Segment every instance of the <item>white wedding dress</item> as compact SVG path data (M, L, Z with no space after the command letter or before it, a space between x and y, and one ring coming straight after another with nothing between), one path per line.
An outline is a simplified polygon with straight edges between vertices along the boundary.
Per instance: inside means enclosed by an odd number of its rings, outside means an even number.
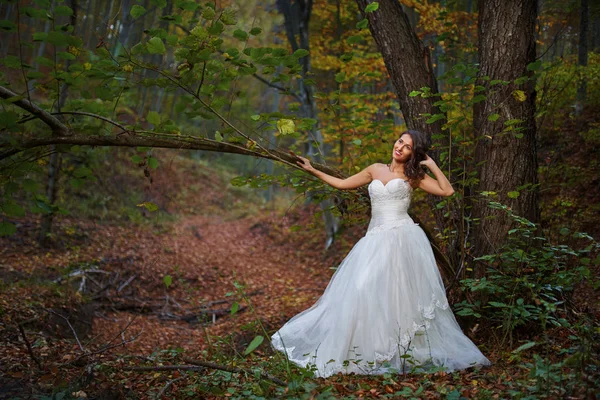
M491 364L488 360L461 330L448 304L443 283L429 242L424 232L407 214L413 189L407 181L396 178L385 184L378 180L372 181L368 188L372 206L372 216L366 235L360 239L337 269L322 296L313 306L292 318L271 339L273 346L286 354L289 360L303 367L313 367L316 376L325 377L338 373L377 374L393 372L427 371L430 367L443 366L449 371Z

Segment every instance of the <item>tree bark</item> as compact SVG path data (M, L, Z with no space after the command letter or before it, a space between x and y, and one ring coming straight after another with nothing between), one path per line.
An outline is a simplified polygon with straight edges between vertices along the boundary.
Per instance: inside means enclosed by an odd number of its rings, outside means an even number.
M423 87L429 87L432 93L438 93L437 81L432 67L429 47L425 47L410 24L400 2L396 0L381 0L377 11L363 14L368 20L371 33L374 38L383 57L386 67L397 93L399 104L408 128L423 132L429 137L434 134L442 132L442 121L431 124L427 124L421 115L427 113L433 114L440 113L439 109L432 104L439 99L432 97L426 98L408 96L414 90L418 90ZM371 0L356 0L362 13Z
M539 220L537 180L535 105L535 83L532 78L521 84L515 84L514 79L532 75L527 69L527 65L535 61L535 42L536 0L479 0L479 58L480 62L479 83L487 89L487 98L474 106L474 128L478 139L475 156L479 175L478 192L489 191L498 193L496 200L510 207L514 213L535 222ZM475 236L473 240L475 255L494 253L505 240L513 222L500 212L488 207L488 197L473 204L473 217L480 220L475 229ZM522 120L513 131L504 132L505 122L511 120ZM489 85L492 80L510 81L507 85ZM500 115L497 121L488 120L489 116L496 113ZM519 90L524 92L526 98L522 101ZM514 192L510 198L507 192Z
M277 6L284 17L286 34L293 51L304 49L310 51L309 34L309 25L313 4L313 0L301 0L293 2L289 0L277 0ZM310 54L300 60L302 67L302 78L298 79L299 91L302 108L302 117L318 120L318 114L316 104L314 100L314 90L313 85L307 85L304 81L311 68ZM307 142L306 155L318 162L324 162L325 157L324 142L318 121L310 130ZM326 249L332 244L339 227L339 222L330 209L332 205L331 200L325 200L320 203L323 214L324 223L327 236ZM297 35L300 43L295 39Z
M588 42L589 20L589 4L588 0L581 0L580 21L578 64L580 68L580 80L577 95L577 100L575 110L578 117L581 113L585 103L587 88L587 80L585 76L583 76L583 68L587 67L588 63Z
M435 97L408 96L413 91L426 87L430 88L432 95L438 93L438 83L432 66L430 49L424 45L417 35L399 1L395 0L379 0L379 9L374 12L364 13L365 7L372 1L368 0L355 0L364 17L368 19L370 31L383 57L385 65L395 89L402 114L407 127L422 132L431 140L432 136L442 134L443 121L439 120L430 124L426 123L427 118L422 115L443 113L433 104L440 99ZM439 197L429 195L428 201L434 215L438 229L443 233L449 225L449 221L444 215L447 210L437 208L436 204L440 201ZM439 160L440 149L449 146L449 138L435 141L437 146L431 149L428 154L435 160ZM449 258L454 260L457 253L456 244L449 244Z
M53 208L50 212L42 215L40 223L40 227L38 239L39 246L46 247L49 243L49 236L52 231L52 226L55 213L54 209L60 176L60 172L62 163L62 157L61 153L57 151L56 145L52 145L51 148L52 153L50 157L48 172L48 177L46 189L46 196L48 201ZM60 88L58 94L59 98L55 108L59 113L66 103L69 87L65 82ZM71 0L69 4L73 12L70 18L70 24L74 29L76 26L78 11L78 5L77 0ZM65 69L68 70L71 61L67 59Z

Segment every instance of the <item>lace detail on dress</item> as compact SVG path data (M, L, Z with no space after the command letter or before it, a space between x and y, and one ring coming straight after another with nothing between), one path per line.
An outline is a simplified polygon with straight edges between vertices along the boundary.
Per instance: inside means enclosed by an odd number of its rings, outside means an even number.
M275 349L286 354L288 360L303 367L316 367L316 376L325 377L330 376L341 372L345 373L352 372L356 372L364 374L381 374L381 369L386 368L382 364L392 361L400 352L400 355L407 354L410 350L410 345L416 335L420 333L425 333L430 328L431 324L430 320L435 319L435 309L438 308L445 310L450 306L446 299L440 300L432 293L430 305L426 306L419 305L419 310L422 316L422 321L413 321L412 326L403 331L399 326L396 343L392 344L390 350L384 354L375 352L374 357L375 363L368 363L366 364L356 363L352 360L337 362L339 360L331 360L320 369L310 360L315 358L315 354L303 354L301 359L294 357L294 353L295 347L285 347L279 333L272 335L271 342Z

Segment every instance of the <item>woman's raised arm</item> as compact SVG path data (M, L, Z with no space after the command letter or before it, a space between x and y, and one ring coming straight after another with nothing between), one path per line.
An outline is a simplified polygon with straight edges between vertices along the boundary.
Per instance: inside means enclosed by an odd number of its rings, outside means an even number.
M298 161L297 164L308 172L315 176L336 189L344 190L355 189L369 183L373 180L371 172L372 166L366 168L354 175L344 179L338 178L325 173L316 169L311 165L309 160L300 156L296 156L302 161Z

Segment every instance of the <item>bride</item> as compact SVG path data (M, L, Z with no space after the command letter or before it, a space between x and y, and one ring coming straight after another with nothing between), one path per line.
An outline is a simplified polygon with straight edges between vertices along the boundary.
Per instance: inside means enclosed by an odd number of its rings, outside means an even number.
M449 371L491 364L488 360L461 330L448 304L443 283L429 242L424 232L407 214L413 190L418 188L438 196L451 196L454 191L449 181L433 160L427 154L427 141L421 132L408 130L394 144L391 164L374 164L346 179L336 178L313 168L307 158L299 157L298 165L336 189L354 189L367 184L372 206L372 216L366 235L360 239L339 266L320 299L311 307L292 318L270 338L273 346L286 354L289 360L303 367L311 367L317 376L326 377L337 373L378 374L416 370L426 371L432 367L444 367ZM435 179L426 174L422 166L427 167L434 175Z

